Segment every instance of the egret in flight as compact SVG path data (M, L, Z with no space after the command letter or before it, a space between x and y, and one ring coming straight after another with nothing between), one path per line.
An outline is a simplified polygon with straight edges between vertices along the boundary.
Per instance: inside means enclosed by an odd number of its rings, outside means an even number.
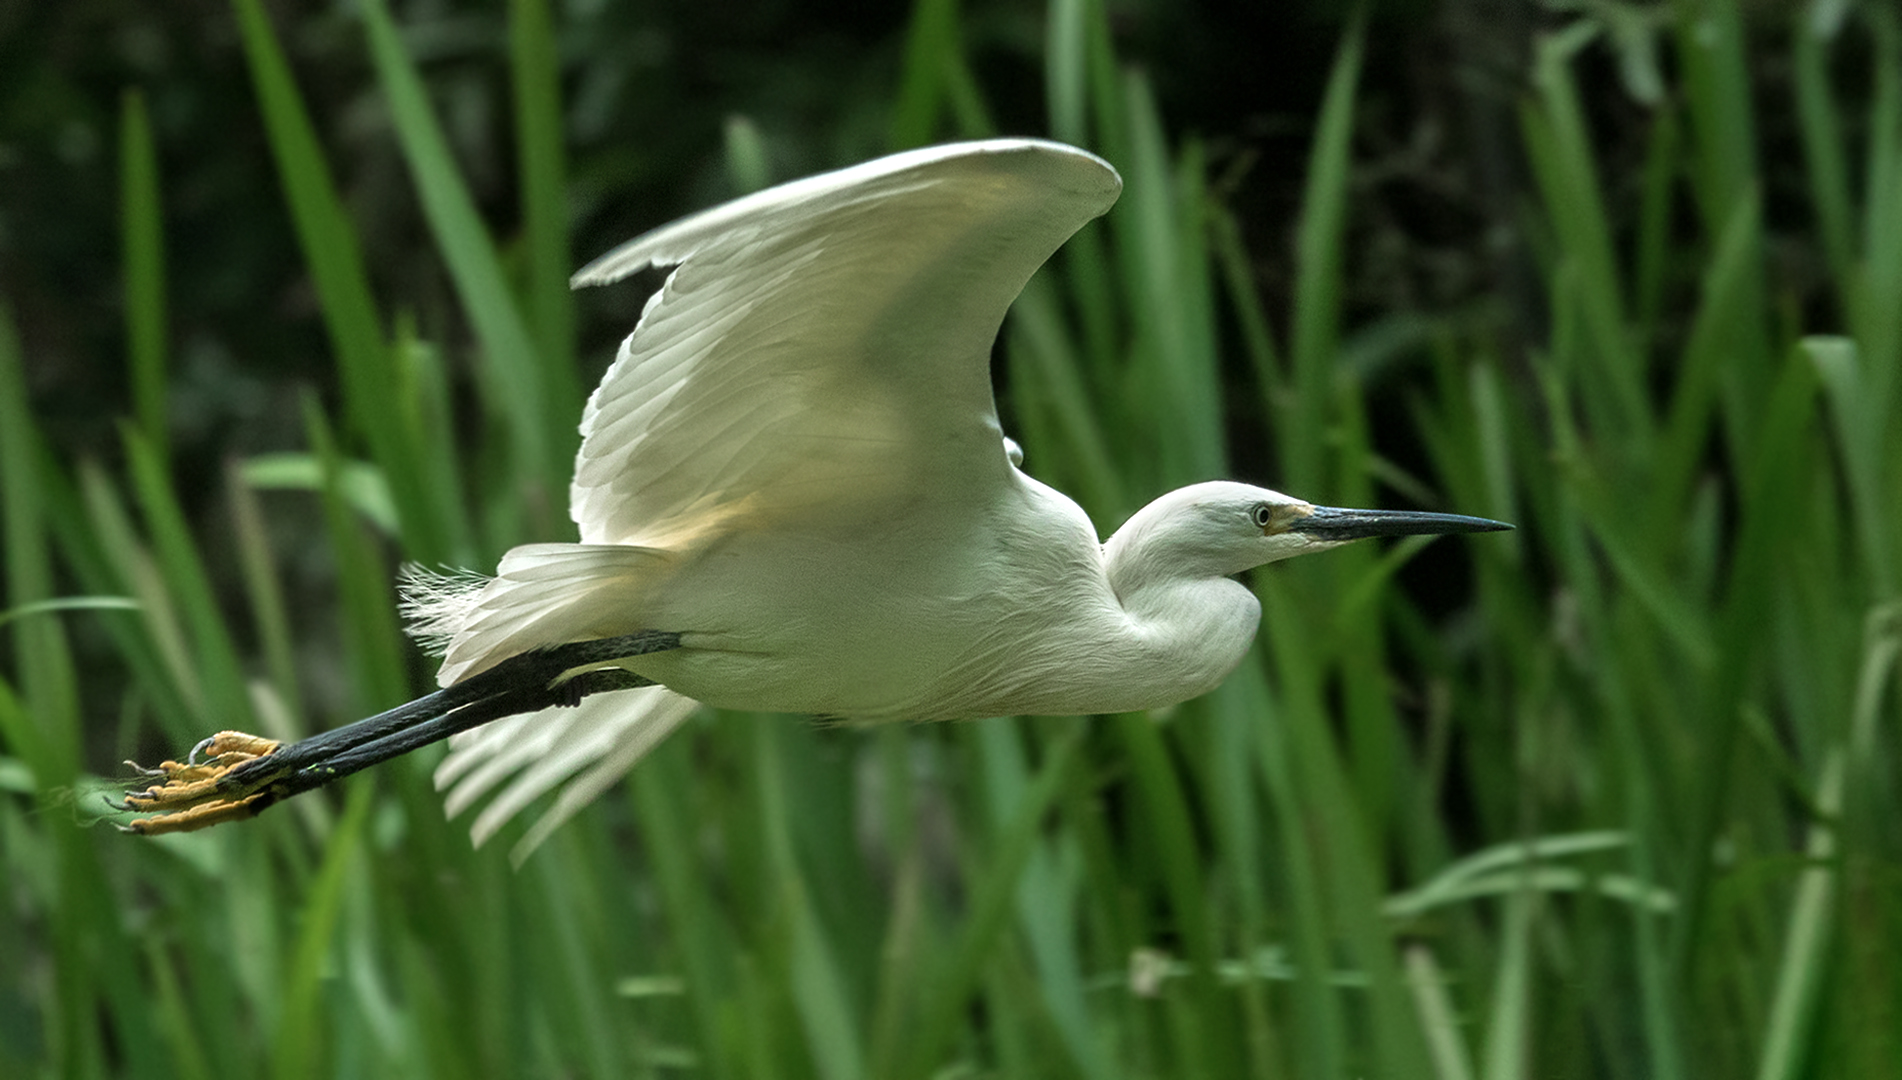
M1366 537L1499 531L1510 525L1462 515L1329 508L1240 482L1202 482L1157 497L1104 542L1077 503L1020 470L1021 454L999 427L989 375L992 345L1006 310L1030 277L1075 231L1110 208L1122 185L1110 164L1078 148L1032 139L1004 139L919 149L762 191L645 234L604 255L573 276L574 286L609 284L649 267L672 267L586 406L570 504L581 542L528 544L507 552L493 577L408 574L404 594L413 634L442 648L439 691L387 713L289 745L226 731L148 775L123 808L158 812L129 826L153 834L253 815L272 802L460 731L437 775L452 814L512 777L473 829L478 843L532 798L573 778L527 844L614 782L700 704L868 721L1110 713L1163 707L1210 691L1243 659L1258 626L1260 603L1234 574Z

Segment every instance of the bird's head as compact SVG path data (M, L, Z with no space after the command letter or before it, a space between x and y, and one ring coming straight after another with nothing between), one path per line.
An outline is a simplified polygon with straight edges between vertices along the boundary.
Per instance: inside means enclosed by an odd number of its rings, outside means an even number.
M1159 576L1178 578L1229 576L1265 564L1371 537L1485 532L1512 529L1510 524L1471 516L1427 512L1352 509L1318 506L1276 491L1235 482L1219 481L1186 486L1156 499L1135 514L1105 544L1113 576L1132 585Z

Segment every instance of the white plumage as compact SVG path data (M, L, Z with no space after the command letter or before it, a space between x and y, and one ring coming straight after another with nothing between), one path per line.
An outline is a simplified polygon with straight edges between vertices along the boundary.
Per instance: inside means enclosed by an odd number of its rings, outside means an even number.
M1105 545L1074 502L1021 472L996 418L988 372L991 348L1005 311L1033 272L1077 229L1112 206L1121 180L1101 158L1056 143L1014 139L926 148L770 189L669 225L619 247L574 275L575 286L611 283L649 266L674 266L588 403L570 501L580 544L536 543L509 551L492 579L411 578L405 590L414 633L447 645L438 680L446 686L533 647L654 630L680 632L681 648L632 658L623 665L662 686L594 695L577 707L513 717L458 736L437 775L453 814L508 781L474 826L478 842L537 795L578 775L526 841L532 845L684 721L696 703L867 720L921 720L1120 711L1167 705L1212 689L1245 655L1260 615L1254 596L1228 575L1359 536L1504 527L1441 515L1379 515L1380 527L1264 489L1220 481L1174 491L1139 512Z

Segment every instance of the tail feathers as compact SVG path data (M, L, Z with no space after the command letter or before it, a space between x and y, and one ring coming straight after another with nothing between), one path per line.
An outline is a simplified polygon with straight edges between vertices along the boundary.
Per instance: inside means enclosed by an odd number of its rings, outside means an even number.
M445 687L519 653L544 646L641 630L642 598L665 571L670 558L665 551L628 545L534 544L509 550L493 578L465 572L441 573L411 565L403 570L401 586L409 633L444 656L437 681ZM537 797L560 787L560 793L510 854L518 864L561 824L614 783L693 712L698 703L658 686L588 696L576 707L558 707L501 719L452 738L450 752L436 772L436 787L448 791L444 808L451 818L492 792L500 792L474 819L470 836L479 846Z
M463 569L437 571L416 563L407 563L399 571L399 609L406 622L406 632L430 654L440 657L447 652L460 628L467 623L484 588L493 578Z
M690 716L699 704L659 686L590 696L575 707L558 707L498 720L451 739L451 752L438 768L434 778L438 790L448 789L444 811L453 818L502 784L500 793L474 818L470 838L478 847L536 798L561 785L560 794L511 851L511 859L518 865L560 825L618 781L641 758Z
M444 657L437 681L444 687L479 672L508 657L537 647L637 631L640 599L669 559L664 551L633 546L548 543L520 546L506 553L494 578L463 572L444 574L411 565L402 574L403 611L409 622L409 633Z

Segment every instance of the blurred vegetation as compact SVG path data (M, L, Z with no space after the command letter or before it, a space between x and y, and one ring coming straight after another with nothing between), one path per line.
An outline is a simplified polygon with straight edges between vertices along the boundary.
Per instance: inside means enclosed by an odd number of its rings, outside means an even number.
M0 803L0 1075L1103 1077L1881 1076L1901 1060L1896 754L1902 325L1902 36L1881 4L1462 0L1373 6L932 1L901 5L352 4L92 3L0 6ZM514 542L570 538L562 497L581 399L639 308L635 291L566 292L569 268L636 232L745 189L923 142L1000 132L1045 134L1099 150L1124 173L1124 200L1034 280L1005 327L999 400L1035 474L1076 495L1105 531L1162 488L1232 474L1333 504L1429 505L1518 521L1512 536L1353 548L1255 574L1266 617L1254 657L1218 692L1163 714L839 731L784 717L704 716L521 867L443 820L422 754L238 827L145 842L95 825L122 758L159 759L222 727L295 735L351 720L419 693L430 667L400 635L390 582L401 559L485 567Z

